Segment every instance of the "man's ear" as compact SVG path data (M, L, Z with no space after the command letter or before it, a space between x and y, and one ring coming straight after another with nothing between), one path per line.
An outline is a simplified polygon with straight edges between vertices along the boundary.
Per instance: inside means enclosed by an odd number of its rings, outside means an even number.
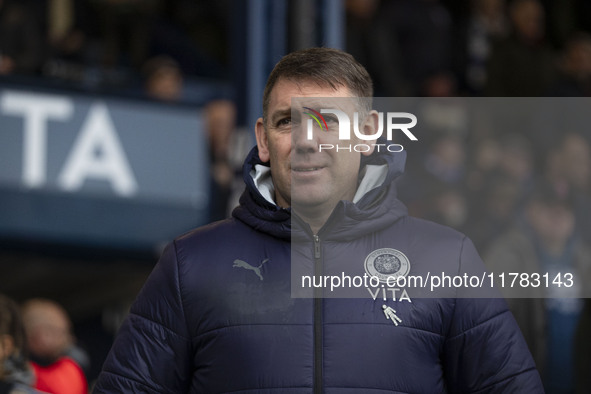
M375 135L378 129L379 121L379 113L375 110L371 110L367 117L366 117L362 126L360 129L361 133L368 135ZM363 155L368 156L372 154L375 148L374 144L375 144L377 140L378 139L364 140L363 143L368 145L370 148L369 150L361 152Z
M255 131L256 139L259 155L260 160L265 163L269 161L270 157L268 143L268 139L264 124L263 118L258 118L255 127Z

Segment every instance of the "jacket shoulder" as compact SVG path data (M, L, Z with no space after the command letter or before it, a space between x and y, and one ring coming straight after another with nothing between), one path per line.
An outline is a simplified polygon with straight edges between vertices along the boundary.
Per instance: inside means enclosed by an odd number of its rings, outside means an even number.
M427 241L454 242L461 243L468 236L450 227L427 220L410 216L405 216L402 220L404 224L408 227L408 230L413 232Z
M425 271L436 272L444 272L455 275L471 265L481 265L481 260L471 240L464 234L451 228L427 220L406 216L394 224L391 235L403 238L410 252L415 255L417 260L422 262Z
M218 260L237 255L247 255L254 251L260 251L262 245L275 245L282 242L289 244L289 240L281 240L269 234L257 230L234 218L230 218L194 229L174 239L172 243L176 252L176 258L180 267L191 265L207 263L212 259Z
M232 233L244 232L248 231L248 226L246 226L241 222L233 218L226 219L210 223L193 229L175 238L173 241L177 246L179 245L197 242L204 238L208 238L210 239Z
M232 245L243 245L254 231L236 220L229 219L194 229L180 236L168 244L136 299L125 322L121 328L97 382L96 392L131 391L172 393L177 392L186 392L191 380L191 342L199 322L195 317L203 315L194 313L193 308L201 307L210 287L220 287L220 281L211 279L224 275L216 272L227 265L219 264Z

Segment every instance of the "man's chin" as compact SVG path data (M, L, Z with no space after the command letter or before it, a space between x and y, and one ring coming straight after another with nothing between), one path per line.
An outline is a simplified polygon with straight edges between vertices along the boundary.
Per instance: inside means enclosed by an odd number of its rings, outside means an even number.
M304 194L295 196L292 193L291 199L291 203L292 209L299 210L306 210L319 208L325 206L327 202L328 198L325 196L321 196L315 195L311 193L299 193L297 194Z

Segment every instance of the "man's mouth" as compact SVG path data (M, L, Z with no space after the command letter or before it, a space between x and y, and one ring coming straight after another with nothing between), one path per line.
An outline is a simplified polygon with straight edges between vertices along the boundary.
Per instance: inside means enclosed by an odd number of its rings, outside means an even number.
M307 168L293 168L293 171L298 172L307 172L316 171L321 169L321 167L311 167Z

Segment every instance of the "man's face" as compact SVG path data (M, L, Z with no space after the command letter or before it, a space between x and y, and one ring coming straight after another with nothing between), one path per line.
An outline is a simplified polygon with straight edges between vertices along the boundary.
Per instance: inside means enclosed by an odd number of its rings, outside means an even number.
M68 318L62 311L52 306L42 305L29 306L23 315L28 344L30 352L38 357L51 359L59 356L68 346L71 342L70 330L70 326Z
M353 97L348 88L342 87L335 90L328 86L322 86L312 81L294 81L279 79L271 92L266 122L259 118L256 125L256 135L260 159L264 162L269 161L275 190L276 203L282 207L326 209L330 212L340 200L351 200L356 192L361 153L353 151L329 149L319 150L320 144L345 145L361 143L352 132L352 140L338 141L338 122L325 114L329 129L321 132L315 125L313 139L308 139L305 124L305 115L300 115L304 110L294 105L294 117L297 113L299 119L292 119L292 97L304 97L301 106L307 105L319 111L327 101L313 98ZM361 132L373 133L377 123L377 114L374 110L360 128ZM337 107L347 113L353 123L353 112L359 110L354 103L358 103L357 99L352 99ZM371 146L376 141L360 141ZM369 155L373 149L362 154ZM343 99L334 101L343 103Z

